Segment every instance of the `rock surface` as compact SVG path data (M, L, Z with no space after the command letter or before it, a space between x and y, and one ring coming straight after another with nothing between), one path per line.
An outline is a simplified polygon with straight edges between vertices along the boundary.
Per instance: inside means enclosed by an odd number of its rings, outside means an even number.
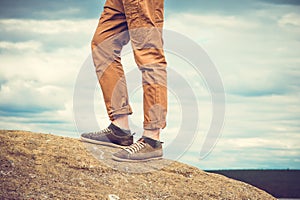
M150 163L134 164L115 163L108 159L110 150L108 147L95 147L91 145L87 145L75 139L51 135L20 131L13 131L1 130L0 135L0 199L106 199L119 197L121 199L188 199L207 200L211 199L246 200L258 199L265 200L271 200L275 198L263 191L245 183L233 180L220 175L205 172L193 167L173 161L163 160ZM89 150L97 150L101 148L103 153L99 154L101 158L97 159L91 154ZM137 171L133 173L128 169L144 169L146 166L157 170L150 170L142 173Z

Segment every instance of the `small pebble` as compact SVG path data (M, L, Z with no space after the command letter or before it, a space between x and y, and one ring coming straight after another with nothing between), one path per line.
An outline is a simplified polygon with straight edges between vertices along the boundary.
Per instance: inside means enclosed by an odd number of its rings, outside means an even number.
M117 195L111 194L108 195L109 199L110 200L119 200L120 199Z

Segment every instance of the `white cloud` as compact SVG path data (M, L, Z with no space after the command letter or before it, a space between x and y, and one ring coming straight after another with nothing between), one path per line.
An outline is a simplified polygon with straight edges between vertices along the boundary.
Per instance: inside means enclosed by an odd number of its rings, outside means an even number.
M285 15L280 18L278 22L280 26L285 26L285 25L289 26L290 25L295 26L299 28L300 26L300 14L296 13L289 13Z
M14 106L6 109L10 110L11 109L16 111L21 110L29 113L31 108L33 113L35 112L34 108L43 110L53 110L64 107L64 104L66 91L65 88L58 87L53 85L44 85L39 83L32 80L18 80L14 79L16 80L11 80L1 85L0 95L1 101L0 106Z
M91 28L95 28L97 23L97 20L93 19L79 20L37 20L17 19L1 19L0 22L1 29L4 31L11 32L20 32L18 33L27 32L36 33L45 35L45 36L53 34L59 34L61 35L70 33L74 33L74 32L83 34L90 33Z
M220 139L213 151L208 157L201 161L197 161L205 136L205 129L201 129L200 134L191 148L182 160L188 160L198 166L205 166L205 168L235 167L248 167L255 166L263 168L278 168L299 167L299 162L293 161L291 163L292 158L300 155L300 151L297 145L299 138L299 102L299 74L300 56L299 52L300 46L298 28L298 14L290 14L291 10L287 5L283 9L269 5L257 12L247 13L237 16L229 16L217 14L206 15L198 14L182 14L170 15L166 22L167 27L190 37L204 47L219 70L223 79L227 95L226 116L225 126ZM248 160L243 163L243 156L247 156ZM227 159L235 151L234 158ZM284 154L288 158L281 158Z
M81 10L80 8L67 8L63 6L60 8L65 8L63 9L58 10L56 9L52 10L48 11L50 10L35 11L34 14L38 16L42 16L44 18L52 18L58 16L75 16L82 15Z
M27 80L35 80L42 83L49 83L49 84L69 86L73 84L80 66L84 61L88 53L87 48L83 47L79 49L71 48L65 48L59 49L55 52L35 51L26 51L20 50L19 43L15 43L10 45L10 50L3 53L0 56L1 61L0 66L1 77L6 80L18 79ZM31 43L26 43L23 47L34 49L35 47L30 46Z
M299 51L293 51L300 48L299 35L298 30L286 29L278 25L278 19L286 15L287 9L281 10L272 7L256 13L246 13L241 16L205 15L197 14L185 14L171 15L166 23L168 28L183 33L199 43L207 52L220 71L224 81L226 90L228 92L238 93L248 95L261 95L265 93L278 93L287 92L295 86L294 80L290 79L290 74L295 72L300 63ZM296 15L292 15L294 21L298 21ZM271 12L273 17L269 19Z
M41 49L42 44L40 42L36 41L30 41L14 43L12 42L7 42L3 41L5 42L0 42L0 49L2 49L6 51L36 51Z
M1 53L0 74L1 81L0 100L2 119L0 124L2 128L11 129L22 129L43 132L50 132L58 134L66 134L72 136L75 130L75 126L73 122L73 107L72 103L74 84L78 73L81 66L90 52L90 46L88 36L92 34L97 22L93 23L93 29L91 24L93 20L84 20L80 21L64 20L43 21L33 20L0 20L1 30L5 32L7 36L7 41L1 41L0 44ZM76 38L76 41L81 41L81 45L71 46L67 46L59 41L66 37ZM11 42L9 36L17 34L16 38L22 38L23 34L27 34L27 40L16 42ZM58 46L50 51L46 48L54 43Z
M172 26L173 28L177 24L182 24L189 26L196 26L200 29L202 28L199 26L211 26L217 28L231 28L248 29L252 29L257 27L257 24L250 21L250 22L243 18L244 17L237 16L215 15L217 14L205 15L198 14L192 13L182 13L178 15L177 12L176 14L170 15L169 18L166 23L168 27Z
M281 137L278 137L276 141L273 135L272 138L268 138L264 137L264 138L259 137L245 138L227 139L221 140L223 144L232 149L253 148L260 148L264 149L271 148L275 148L284 150L285 149L297 149L298 147L298 142L300 138L300 136L293 134L289 134L291 135L286 135L286 137L282 137L284 135L280 135ZM290 137L288 139L287 136L288 136ZM299 151L298 154L299 156Z

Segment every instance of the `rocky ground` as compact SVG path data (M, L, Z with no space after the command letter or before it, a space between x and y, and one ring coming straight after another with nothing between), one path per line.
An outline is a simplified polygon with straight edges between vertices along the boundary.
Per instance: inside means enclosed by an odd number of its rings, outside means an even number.
M262 200L275 199L270 195L263 191L245 183L233 180L220 175L205 172L193 167L180 163L167 160L163 160L139 164L130 164L118 163L111 161L109 155L112 150L107 147L97 146L83 143L76 139L56 136L48 134L40 134L31 132L2 130L0 133L0 199L109 199L109 195L113 194L117 196L121 199L188 199L207 200L212 199L245 200L260 199ZM90 153L95 151L94 156Z

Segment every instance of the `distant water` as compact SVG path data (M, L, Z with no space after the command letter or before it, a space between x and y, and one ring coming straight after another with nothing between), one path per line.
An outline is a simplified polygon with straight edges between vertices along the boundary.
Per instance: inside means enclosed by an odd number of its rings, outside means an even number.
M248 183L269 193L275 197L282 197L278 200L300 200L300 170L217 170L215 171L211 170L210 172L221 174L234 179Z

